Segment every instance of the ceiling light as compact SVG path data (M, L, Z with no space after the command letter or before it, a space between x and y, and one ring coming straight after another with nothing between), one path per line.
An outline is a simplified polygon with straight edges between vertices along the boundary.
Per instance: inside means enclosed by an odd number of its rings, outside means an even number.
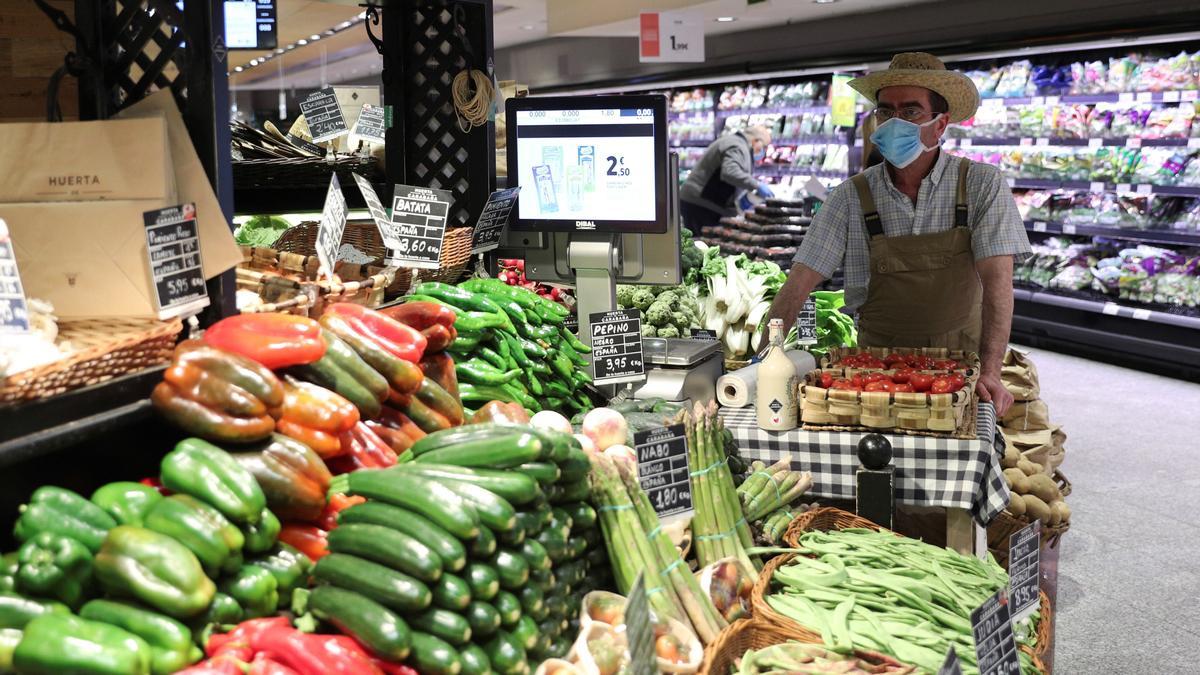
M277 48L274 53L276 54L280 54L284 53L284 49L280 48Z
M294 44L301 46L305 45L309 42L305 39L300 39Z
M318 34L312 34L309 39L313 41L319 40L322 37Z
M716 22L723 23L727 23L737 21L736 17L728 16L720 16L715 19Z
M249 63L250 66L254 66L258 65L260 61L257 59L252 59Z
M344 21L337 25L338 28L343 29L350 27L353 23L350 21Z
M234 68L235 72L241 72L245 69L241 66L238 66Z
M811 1L815 4L831 4L836 2L839 0L813 0Z

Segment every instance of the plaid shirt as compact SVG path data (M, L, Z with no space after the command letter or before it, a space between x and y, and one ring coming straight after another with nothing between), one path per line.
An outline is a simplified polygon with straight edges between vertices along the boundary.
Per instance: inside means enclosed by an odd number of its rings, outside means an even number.
M815 217L794 259L829 279L843 263L848 308L856 308L865 302L870 273L868 238L856 190L849 179L834 189ZM865 170L886 236L922 235L942 232L953 228L959 163L961 159L941 151L932 171L922 180L916 205L896 187L882 163ZM1007 183L996 167L975 163L969 169L967 179L969 225L972 231L972 248L976 260L1001 255L1012 255L1021 261L1031 250L1026 231Z

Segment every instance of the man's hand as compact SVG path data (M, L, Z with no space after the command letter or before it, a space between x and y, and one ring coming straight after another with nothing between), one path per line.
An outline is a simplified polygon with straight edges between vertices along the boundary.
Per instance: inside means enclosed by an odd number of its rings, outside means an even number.
M1014 402L1014 397L1008 391L1001 381L999 375L986 373L982 373L976 385L976 390L981 402L992 402L995 408L997 419L1001 418L1008 410Z

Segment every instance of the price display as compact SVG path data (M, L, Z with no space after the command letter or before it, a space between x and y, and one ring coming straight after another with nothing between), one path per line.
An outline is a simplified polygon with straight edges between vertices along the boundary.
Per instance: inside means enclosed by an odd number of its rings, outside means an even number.
M1076 225L1067 223L1062 225L1062 232L1068 235L1072 235L1076 233Z
M191 203L182 205L143 212L149 267L155 292L159 319L165 319L195 314L209 305L209 301L202 266L195 206Z
M1042 221L1035 221L1033 224L1033 228L1035 232L1047 232L1047 223Z
M1132 309L1131 315L1134 319L1145 320L1149 320L1152 314L1151 311L1143 308Z
M322 89L311 93L299 103L301 111L304 116L314 143L322 143L350 132L332 86Z
M507 224L514 205L518 197L520 186L492 192L484 206L473 231L471 253L476 254L481 253L498 248L502 232Z
M289 133L286 137L287 141L297 148L303 151L318 157L324 157L326 153L325 149L293 134Z
M689 331L689 337L693 339L705 341L716 341L720 338L714 330L699 328L691 328Z
M571 333L578 335L579 324L578 319L578 315L574 310L572 313L565 317L563 323L563 327Z
M818 339L816 328L816 311L815 302L810 296L804 303L795 324L799 344L815 344Z
M450 191L396 184L393 195L392 212L385 244L389 249L389 264L410 268L437 269L440 265L440 255L445 233L446 223L452 197Z
M1106 188L1106 184L1103 182L1091 182L1089 188L1091 192L1104 192Z
M15 256L13 244L5 221L0 218L0 333L27 333L30 327L27 303Z
M972 631L975 643L975 652L980 675L1020 675L1020 663L1013 634L1008 597L1006 589L1001 589L971 613Z
M635 309L593 313L589 315L592 342L593 376L595 384L609 384L642 380L644 376L644 362L641 337L641 311Z
M1153 185L1147 184L1139 184L1136 188L1136 193L1140 195L1151 195L1153 192Z
M1020 620L1037 610L1039 602L1040 562L1040 521L1035 521L1009 537L1009 588L1010 608L1013 620Z
M693 511L687 443L684 425L677 424L671 426L655 428L634 433L634 441L638 462L639 481L659 518L687 513Z
M631 661L629 670L634 675L657 675L659 671L654 647L655 639L650 617L647 592L644 575L640 571L628 595L625 611L625 632Z
M331 178L318 228L316 247L321 273L331 279L334 274L347 218L347 204L335 172Z
M383 144L385 140L386 131L385 112L383 107L367 104L363 104L351 134L357 137L372 143Z
M1093 138L1088 140L1088 147L1094 149L1099 148L1104 146L1104 140L1100 138Z

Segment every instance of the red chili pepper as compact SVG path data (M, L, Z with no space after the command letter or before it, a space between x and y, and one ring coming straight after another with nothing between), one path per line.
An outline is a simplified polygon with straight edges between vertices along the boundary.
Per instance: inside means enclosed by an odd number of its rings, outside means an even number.
M256 313L230 316L215 323L205 331L203 341L213 347L247 357L272 370L286 367L313 363L324 355L327 346L321 338L319 324L312 319L295 315L264 313Z
M244 675L246 671L246 662L237 658L231 654L223 654L200 662L180 671L176 671L175 675Z
M265 631L259 635L254 645L257 651L264 653L280 663L292 669L299 675L319 675L332 674L355 675L382 675L382 671L377 667L364 649L351 639L344 636L306 634L288 626Z
M427 339L426 355L433 353L440 353L449 347L457 337L457 331L453 326L449 327L437 325L421 330L422 333Z
M253 645L260 634L274 627L291 625L287 617L271 617L248 620L240 623L232 631L221 634L214 634L210 636L206 646L206 652L211 658L223 655L241 656L243 661L249 661L255 652Z
M169 496L174 493L168 489L164 487L158 477L147 477L140 480L139 483L156 489L159 493L165 496Z
M329 553L326 538L327 532L315 526L305 523L288 522L283 525L278 536L278 540L295 548L315 562Z
M351 496L340 493L334 493L330 497L325 509L316 523L319 528L326 531L331 530L337 525L337 517L339 512L351 506L365 502L367 500L360 496Z
M401 359L414 363L419 363L427 345L427 339L417 330L385 315L363 306L350 303L336 303L326 307L326 313L344 317L357 332L370 339L388 352Z

